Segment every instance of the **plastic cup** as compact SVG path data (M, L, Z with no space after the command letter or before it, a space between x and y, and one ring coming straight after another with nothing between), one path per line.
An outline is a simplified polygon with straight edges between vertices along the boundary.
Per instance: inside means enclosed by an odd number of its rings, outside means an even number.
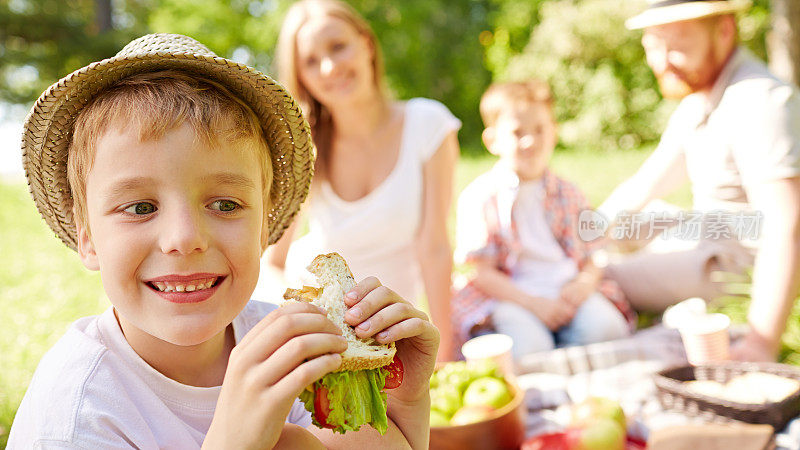
M692 297L667 308L662 317L662 322L665 327L669 328L678 329L686 322L690 320L695 316L700 316L707 315L706 307L706 303L704 299L697 297Z
M680 326L679 330L689 362L694 365L710 362L729 360L729 333L730 321L729 317L723 314L716 313L695 316Z
M504 375L514 376L514 365L511 350L513 344L513 340L510 336L503 334L488 334L476 337L469 340L462 345L462 353L467 361L477 361L487 359L493 360L498 366Z

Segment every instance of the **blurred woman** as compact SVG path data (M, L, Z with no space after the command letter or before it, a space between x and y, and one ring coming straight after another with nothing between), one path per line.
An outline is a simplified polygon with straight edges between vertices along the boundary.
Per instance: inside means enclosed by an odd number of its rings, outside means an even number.
M456 134L461 124L442 104L422 97L400 102L389 98L383 86L383 68L378 44L370 27L348 4L334 0L304 0L292 5L284 20L278 41L278 69L280 81L299 102L310 125L317 150L316 172L306 211L309 215L310 233L291 244L301 220L297 220L265 257L265 270L282 269L290 286L308 282L308 275L304 268L316 254L337 251L346 258L357 280L374 274L385 285L417 305L423 297L427 300L432 319L441 332L440 361L453 358L453 335L450 320L450 295L452 256L446 225L451 202L453 174L459 150Z

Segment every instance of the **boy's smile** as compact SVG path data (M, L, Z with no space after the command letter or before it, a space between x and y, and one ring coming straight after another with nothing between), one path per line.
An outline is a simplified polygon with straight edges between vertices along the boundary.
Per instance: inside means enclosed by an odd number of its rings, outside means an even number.
M162 297L169 301L176 303L196 303L201 302L207 299L216 292L219 285L225 278L218 275L206 273L199 273L186 276L175 275L159 277L148 280L144 280L150 287L158 292Z
M167 343L182 346L196 346L220 336L249 299L258 278L264 212L260 162L250 141L223 142L211 147L200 139L189 125L184 124L159 138L141 141L136 127L111 126L98 140L94 162L86 179L86 202L90 229L79 227L79 249L83 262L91 269L100 269L105 291L115 308L124 333L136 350L135 341L151 349Z

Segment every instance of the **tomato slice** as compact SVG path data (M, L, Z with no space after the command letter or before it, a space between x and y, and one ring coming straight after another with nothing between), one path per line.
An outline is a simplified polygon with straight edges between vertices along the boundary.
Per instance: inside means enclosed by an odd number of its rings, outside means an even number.
M385 389L394 389L398 387L402 384L404 371L403 363L396 353L392 362L384 368L389 372L386 378L385 383Z
M330 413L330 407L328 395L328 389L320 384L315 390L314 406L315 412L314 416L321 425L326 428L334 428L334 426L328 423L327 419Z

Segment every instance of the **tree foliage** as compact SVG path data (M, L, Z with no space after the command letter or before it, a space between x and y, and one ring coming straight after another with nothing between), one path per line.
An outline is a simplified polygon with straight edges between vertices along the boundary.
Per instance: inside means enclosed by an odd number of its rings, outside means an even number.
M556 102L556 113L560 128L561 146L609 150L638 147L657 141L674 104L661 99L654 77L645 62L644 53L640 43L641 32L626 30L624 21L642 9L638 2L611 0L561 0L539 2L535 26L531 30L528 41L522 49L508 38L510 26L505 23L496 23L493 36L487 40L487 65L496 80L540 78L550 82ZM765 0L756 2L750 13L740 19L739 27L742 40L761 57L765 57L765 36L768 14Z
M620 148L655 142L670 107L661 100L649 69L645 65L638 33L625 30L623 21L642 6L632 1L598 0L410 0L395 3L379 0L347 0L371 22L385 55L388 85L398 98L427 97L442 101L465 123L459 138L467 151L480 151L481 122L478 113L479 96L491 81L536 76L550 81L555 95L563 147ZM0 0L0 101L29 104L52 82L85 64L114 55L127 41L149 32L174 32L195 37L221 56L249 64L274 75L273 55L281 20L292 0L112 0L112 31L100 32L96 12L97 5L108 0ZM769 23L769 0L757 0L749 13L739 21L742 40L762 58L766 55L764 35Z

